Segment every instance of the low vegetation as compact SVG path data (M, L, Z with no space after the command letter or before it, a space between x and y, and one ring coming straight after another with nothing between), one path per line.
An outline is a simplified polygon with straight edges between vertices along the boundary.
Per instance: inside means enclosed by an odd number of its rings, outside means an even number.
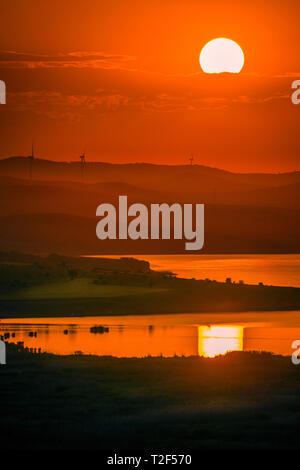
M300 376L298 367L292 364L290 359L265 353L260 354L236 352L210 359L195 357L120 359L110 357L76 356L63 357L46 354L34 354L24 351L18 351L16 346L8 344L7 365L0 367L1 382L0 401L5 404L1 412L1 425L5 432L1 436L0 449L119 449L142 449L155 450L226 449L298 449L298 441Z

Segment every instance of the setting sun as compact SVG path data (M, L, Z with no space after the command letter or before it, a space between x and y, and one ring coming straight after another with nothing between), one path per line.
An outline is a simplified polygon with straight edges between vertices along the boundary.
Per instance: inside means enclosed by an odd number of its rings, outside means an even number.
M235 73L239 73L244 65L244 55L240 46L235 42L229 39L223 38L217 38L207 43L203 48L200 54L200 63L202 70L206 73L220 73L224 72Z

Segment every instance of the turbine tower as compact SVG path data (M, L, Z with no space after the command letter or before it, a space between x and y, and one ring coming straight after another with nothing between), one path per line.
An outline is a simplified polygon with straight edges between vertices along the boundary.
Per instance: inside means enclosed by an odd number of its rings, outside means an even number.
M194 162L194 157L191 153L191 157L189 159L191 167L192 166Z
M81 156L80 154L80 159L81 175L81 180L83 184L84 181L84 173L86 160L85 159L85 151Z
M34 145L32 141L32 150L31 154L28 158L29 164L29 179L32 184L33 165L33 162L35 158L34 155Z

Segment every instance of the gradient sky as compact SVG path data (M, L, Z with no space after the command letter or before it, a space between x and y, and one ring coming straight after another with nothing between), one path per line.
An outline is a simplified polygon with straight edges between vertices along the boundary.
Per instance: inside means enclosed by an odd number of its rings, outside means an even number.
M299 169L300 140L299 135L300 107L291 103L291 82L300 78L300 55L299 0L209 0L83 0L0 0L0 77L7 85L7 105L0 105L0 157L29 154L33 138L39 157L60 160L76 160L85 148L88 159L115 162L148 162L174 164L186 163L192 152L197 163L238 171L283 171ZM199 54L203 46L214 37L227 37L236 41L244 49L245 65L240 74L209 75L202 72L199 65Z

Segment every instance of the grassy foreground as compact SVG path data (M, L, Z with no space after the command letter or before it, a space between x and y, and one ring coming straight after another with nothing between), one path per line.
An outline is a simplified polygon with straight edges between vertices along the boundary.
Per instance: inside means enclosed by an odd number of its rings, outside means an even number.
M290 359L268 354L242 353L237 352L211 359L195 357L185 358L173 358L117 359L109 357L75 356L63 357L46 354L34 355L24 351L18 351L14 345L8 345L7 365L0 367L1 385L0 389L1 415L1 427L6 431L1 436L0 449L110 449L118 451L125 449L185 450L196 449L296 449L298 445L298 430L300 414L299 394L300 390L300 366L293 366Z
M8 294L3 294L0 296L0 300L40 300L73 299L93 299L110 298L135 295L140 295L161 292L166 289L135 286L111 285L97 285L87 278L78 278L80 279L67 280L63 280L47 284L35 285L20 289L15 292L11 292Z

